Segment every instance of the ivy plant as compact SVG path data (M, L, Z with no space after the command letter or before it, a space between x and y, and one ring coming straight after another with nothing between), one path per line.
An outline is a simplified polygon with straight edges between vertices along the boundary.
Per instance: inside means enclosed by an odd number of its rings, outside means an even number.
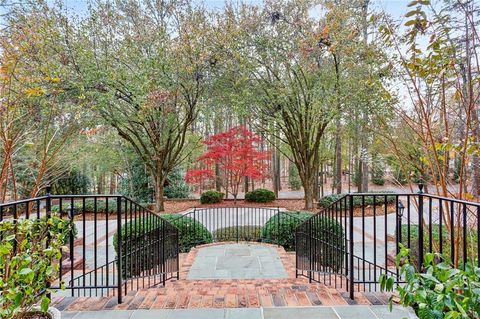
M420 319L445 319L468 318L476 319L480 318L480 268L470 262L465 265L465 269L456 269L439 254L429 253L425 255L423 264L424 272L417 272L415 266L409 261L410 250L401 245L401 249L396 258L397 265L400 269L400 277L406 283L395 286L395 278L382 275L380 279L381 291L397 291L402 305L412 307ZM393 302L393 294L390 298L390 308Z
M0 221L0 318L19 318L32 311L34 306L39 304L42 312L47 312L50 302L47 293L52 291L47 287L58 279L60 262L62 257L61 249L68 238L72 225L70 221L63 220L58 217L42 218L37 219Z

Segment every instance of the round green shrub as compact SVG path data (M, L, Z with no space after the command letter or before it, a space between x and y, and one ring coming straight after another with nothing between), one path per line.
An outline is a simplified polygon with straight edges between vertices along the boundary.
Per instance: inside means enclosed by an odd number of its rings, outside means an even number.
M203 205L204 204L218 203L223 201L225 195L224 193L213 190L209 190L201 194L200 201Z
M178 214L166 214L161 216L168 221L176 227L179 231L179 248L180 252L187 252L191 250L194 246L211 243L214 241L212 235L204 225L200 222L190 217Z
M314 244L319 252L314 261L317 269L321 269L323 267L328 267L335 271L341 270L345 260L345 256L346 252L344 232L341 223L334 219L320 215L315 215L305 226L312 232L315 239Z
M171 228L167 231L171 231L172 225L178 229L179 241L179 252L187 252L194 246L212 242L212 235L202 224L190 217L177 214L167 214L162 216L163 220L157 216L141 217L126 223L121 227L123 263L122 275L124 279L131 278L140 274L144 271L155 267L155 253L144 243L155 242L158 240L158 234L162 232L162 227ZM114 248L118 255L118 231L114 234L113 241Z
M245 194L245 199L246 201L263 203L270 202L274 201L276 198L274 192L271 191L266 189L260 188L259 188Z
M382 176L382 178L378 177L374 177L373 179L372 177L372 183L379 186L383 186L385 184L385 180Z
M295 250L295 232L297 227L307 219L313 216L314 213L298 211L296 212L281 212L271 217L266 223L262 229L261 236L263 242L271 243L283 246L287 250Z
M126 223L121 227L122 241L121 245L122 249L122 278L126 279L134 277L141 274L145 270L151 269L155 266L154 254L145 243L157 241L158 234L157 230L165 225L157 216L149 216L137 218ZM113 245L118 256L118 249L119 245L118 240L118 229L113 238Z
M342 225L335 220L330 218L308 212L300 212L282 212L271 217L262 229L262 241L277 244L282 246L287 250L295 250L295 233L298 227L310 218L310 227L309 232L313 235L316 240L317 249L319 249L323 252L317 256L316 260L317 266L326 266L338 271L343 266L345 248L344 245L344 234ZM341 258L338 256L344 256Z

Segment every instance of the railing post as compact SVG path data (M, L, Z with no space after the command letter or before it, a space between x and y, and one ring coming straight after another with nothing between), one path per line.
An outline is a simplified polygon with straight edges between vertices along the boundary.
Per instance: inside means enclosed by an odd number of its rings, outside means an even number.
M162 267L161 265L162 273L162 281L164 288L166 285L166 281L167 265L165 259L165 242L166 238L165 234L167 225L166 221L162 220L163 225L161 234L162 250ZM194 216L194 222L195 220L195 214ZM194 226L195 228L195 223Z
M180 248L179 244L180 236L178 228L175 228L176 236L176 255L177 273L177 280L181 279L180 278L180 262L179 258Z
M423 191L424 185L421 183L418 184L419 189L418 196L419 203L418 208L418 230L419 228L418 238L419 242L418 271L421 271L424 257L424 243L423 222L423 210L424 208L423 197L424 192Z
M312 233L311 220L309 220L307 221L308 225L308 229L309 239L308 250L309 268L308 275L309 283L313 282L312 281L312 277L313 263L314 262L312 256L312 237L313 237Z
M354 300L354 224L353 226L354 220L353 216L354 211L353 206L353 196L348 194L349 198L349 265L349 272L350 270L349 277L349 291L350 299Z
M46 196L47 196L45 205L46 211L46 216L47 220L51 218L51 186L47 186L46 189ZM51 232L48 232L47 237L47 248L49 247L51 238L50 233ZM50 281L49 283L47 280L46 287L47 289L51 287ZM51 298L51 294L47 292L47 296L50 300ZM60 263L62 263L62 260L60 260ZM40 210L40 207L37 208Z
M298 246L298 233L296 228L295 230L295 235L294 239L295 243L295 278L298 278L298 252L299 250L297 244Z
M236 241L238 244L239 240L239 221L238 210L238 206L236 206Z
M117 240L118 245L117 250L118 248L117 259L118 263L117 272L117 284L118 304L122 303L122 257L122 249L123 241L122 243L121 221L121 196L117 196L117 226L118 242Z

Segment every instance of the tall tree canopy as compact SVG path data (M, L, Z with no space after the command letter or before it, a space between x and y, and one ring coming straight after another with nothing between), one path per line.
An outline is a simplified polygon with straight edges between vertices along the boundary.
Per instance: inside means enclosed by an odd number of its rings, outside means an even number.
M105 122L110 125L132 146L144 163L153 177L157 212L164 210L163 199L164 188L168 174L186 158L196 142L191 130L200 108L205 88L209 82L210 57L209 40L210 26L206 11L194 8L188 3L173 1L162 2L152 1L121 1L113 3L109 2L99 2L79 29L80 35L72 45L71 62L82 77L86 94ZM67 29L67 34L72 31Z

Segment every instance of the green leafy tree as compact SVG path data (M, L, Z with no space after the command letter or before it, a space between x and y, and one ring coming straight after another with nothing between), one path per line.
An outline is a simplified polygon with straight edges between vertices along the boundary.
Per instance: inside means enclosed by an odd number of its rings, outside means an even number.
M88 19L78 27L82 36L71 44L72 59L78 67L88 99L95 102L96 108L105 122L116 130L119 136L130 144L147 168L154 180L155 208L157 212L164 210L164 187L170 172L188 157L198 140L192 132L192 125L197 117L203 93L209 79L210 57L208 44L209 24L205 11L195 9L187 3L172 1L159 3L152 1L140 3L133 1L119 3L101 2L91 11ZM67 29L68 34L72 35L73 31Z

